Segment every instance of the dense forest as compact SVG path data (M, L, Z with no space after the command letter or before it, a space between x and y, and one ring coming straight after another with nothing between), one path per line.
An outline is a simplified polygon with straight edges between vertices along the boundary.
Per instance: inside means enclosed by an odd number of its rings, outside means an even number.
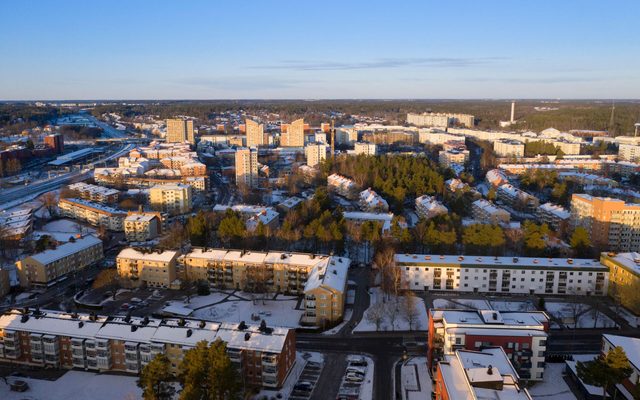
M28 104L16 103L0 103L0 129L9 134L17 134L26 129L45 125L52 120L64 114L71 113L67 110L62 110L56 107L39 107Z
M443 193L444 181L452 177L451 170L444 170L431 160L425 157L395 156L370 156L360 155L356 157L339 157L333 163L329 162L325 167L331 172L343 174L350 177L362 188L371 187L379 194L390 202L390 206L395 212L400 212L406 199L415 199L415 197L427 194L431 195Z

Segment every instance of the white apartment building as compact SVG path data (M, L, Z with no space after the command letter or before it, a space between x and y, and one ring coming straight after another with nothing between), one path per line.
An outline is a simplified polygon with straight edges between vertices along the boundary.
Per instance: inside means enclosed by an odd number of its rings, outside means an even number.
M364 155L375 156L377 153L377 145L373 143L361 142L356 142L354 145L354 150L356 155L362 154Z
M150 203L153 208L172 214L183 214L191 211L193 199L192 188L190 185L182 184L165 184L155 186L150 189Z
M362 211L369 212L386 212L390 209L387 201L370 188L368 188L360 193L359 198L359 205Z
M432 145L441 145L449 141L464 141L465 137L460 135L456 135L444 132L439 130L429 129L419 129L418 134L419 142L422 143Z
M345 145L350 145L358 141L358 130L354 128L337 128L335 135L336 140L336 144Z
M315 167L327 159L327 153L329 146L325 144L310 144L305 147L306 164L311 167Z
M68 189L78 192L80 197L85 200L101 203L113 203L117 201L120 193L118 190L96 185L84 183L85 182L78 182L68 186Z
M464 150L452 149L453 150L439 151L439 164L444 167L451 167L455 164L463 166L468 162L470 154L468 150Z
M482 199L478 199L472 203L472 216L474 220L483 222L487 222L491 224L509 223L510 219L510 213L503 209L497 207L489 201Z
M513 208L530 213L534 213L539 205L539 200L534 196L510 184L503 184L497 188L497 195L498 199Z
M422 218L427 219L434 218L435 216L448 213L448 209L441 202L437 201L434 197L425 195L418 197L415 201L415 209L418 216Z
M620 144L619 149L618 156L620 160L625 161L636 162L640 162L640 145L626 144Z
M356 183L352 180L348 178L338 174L332 174L327 177L327 181L328 189L335 192L340 195L349 199L353 199L357 197L358 187Z
M563 232L567 229L570 217L570 212L561 206L551 203L546 203L539 206L536 211L536 216L538 219L538 223L546 223L553 229L558 232Z
M250 232L254 231L261 222L265 228L276 229L279 223L279 213L272 207L258 206L254 205L238 204L232 206L216 204L213 209L214 212L224 213L228 209L230 209L241 214L245 222L246 229Z
M501 139L493 142L493 148L495 153L500 157L524 157L525 144L519 140Z
M609 269L596 260L586 259L473 256L402 254L395 254L395 267L401 269L403 279L408 289L419 291L437 290L486 293L547 294L606 295L609 282Z
M412 113L407 113L407 123L418 126L431 126L446 127L450 125L460 124L470 128L474 126L474 116L472 115L455 113L424 113L420 114Z
M235 167L236 185L244 185L248 187L253 187L257 186L258 180L258 158L257 160L258 153L256 148L237 148L235 155Z

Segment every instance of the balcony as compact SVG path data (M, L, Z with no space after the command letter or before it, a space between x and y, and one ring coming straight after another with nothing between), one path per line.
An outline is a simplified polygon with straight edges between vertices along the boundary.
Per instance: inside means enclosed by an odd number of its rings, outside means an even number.
M262 364L265 365L273 365L273 366L277 365L277 358L274 354L273 356L263 355L262 358Z
M84 339L75 339L75 338L71 340L71 347L74 348L82 348L84 344Z
M263 375L276 376L278 372L278 369L274 367L265 367L262 369L262 373Z
M84 368L85 368L86 364L84 358L78 357L73 357L72 362L73 367Z
M262 382L264 387L277 387L278 385L277 379L275 379L271 377L264 376Z
M231 349L227 349L227 354L232 361L240 362L242 358L242 354L241 350Z

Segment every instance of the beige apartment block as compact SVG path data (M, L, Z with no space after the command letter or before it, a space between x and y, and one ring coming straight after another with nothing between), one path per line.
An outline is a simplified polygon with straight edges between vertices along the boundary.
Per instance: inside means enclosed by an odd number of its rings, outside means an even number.
M254 252L235 250L194 248L192 251L180 257L177 263L183 268L186 281L207 281L212 287L267 293L282 293L305 296L305 311L303 322L318 326L327 326L338 322L343 318L349 260L348 258L301 253L263 252Z
M294 121L286 127L286 132L283 132L281 138L281 147L304 147L304 129L305 125L303 119L299 119Z
M162 231L162 217L160 213L137 213L128 213L128 214L124 221L124 231L127 240L131 242L138 242L151 240L159 236Z
M253 187L257 186L258 180L258 161L257 157L258 153L256 148L237 148L235 155L235 165L236 185L243 185L249 187Z
M246 147L254 147L263 146L268 144L267 139L264 132L264 125L256 122L246 118Z
M55 283L69 274L79 271L90 265L100 261L103 257L103 247L102 240L93 235L89 235L79 239L60 245L56 248L47 250L24 258L16 263L20 285L23 287L47 287Z
M167 127L166 142L169 143L182 143L187 142L191 144L195 144L193 120L175 119L167 119L166 123Z
M150 189L150 204L154 209L173 214L183 214L191 211L193 199L192 188L190 185L182 184L164 184L155 186Z
M59 200L58 205L61 215L87 222L92 225L97 226L104 226L106 229L114 231L123 231L123 225L126 212L118 209L101 204L81 199L69 198L64 198Z
M325 144L310 144L305 146L305 150L306 162L308 166L313 167L318 165L326 159L329 146Z
M144 285L152 287L171 288L179 288L180 284L177 282L176 261L179 255L179 251L155 251L151 250L147 251L139 250L132 248L125 248L117 255L117 268L119 276L125 284L134 287Z

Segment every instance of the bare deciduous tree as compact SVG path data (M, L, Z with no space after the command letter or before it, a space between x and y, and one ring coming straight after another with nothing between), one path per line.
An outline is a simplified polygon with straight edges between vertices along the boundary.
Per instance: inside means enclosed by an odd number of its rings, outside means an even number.
M401 314L404 319L409 325L409 330L414 330L414 324L419 324L419 312L417 307L419 300L415 294L411 291L407 291L405 295L401 304ZM419 326L416 326L416 330L420 328Z
M382 303L378 303L371 306L367 311L365 316L366 320L370 323L375 324L376 328L376 331L379 331L383 320L384 320L385 311Z
M54 216L56 213L56 208L58 201L58 200L57 196L55 192L47 192L42 195L39 200L43 207L48 211L49 215L50 216Z

